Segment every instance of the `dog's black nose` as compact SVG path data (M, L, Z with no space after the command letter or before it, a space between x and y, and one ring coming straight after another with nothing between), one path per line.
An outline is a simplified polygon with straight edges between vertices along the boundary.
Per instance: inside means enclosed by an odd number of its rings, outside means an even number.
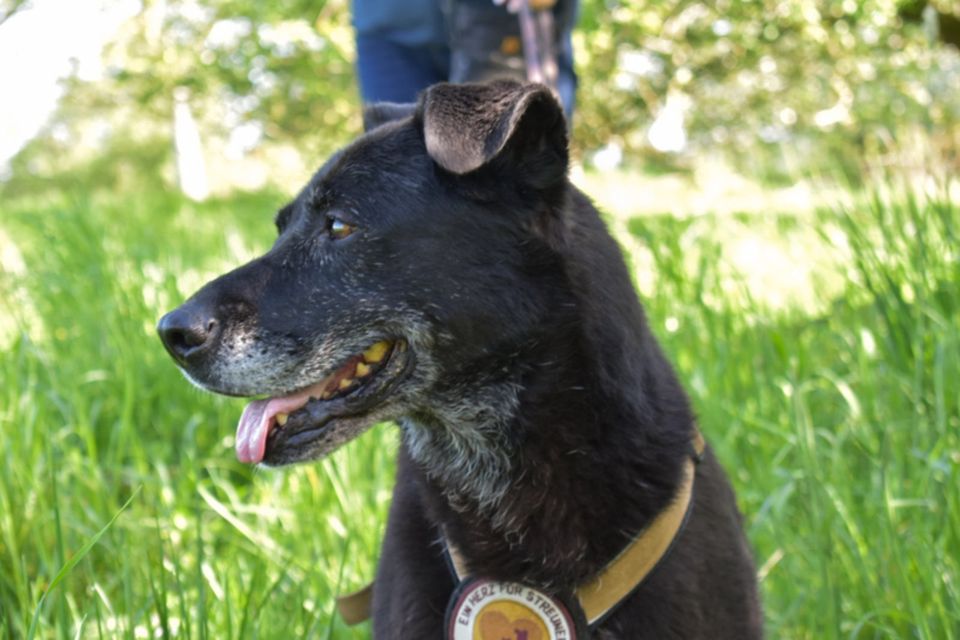
M168 351L179 363L184 364L193 356L197 356L214 343L219 331L219 324L217 320L209 310L188 301L187 303L162 317L157 328L161 339Z

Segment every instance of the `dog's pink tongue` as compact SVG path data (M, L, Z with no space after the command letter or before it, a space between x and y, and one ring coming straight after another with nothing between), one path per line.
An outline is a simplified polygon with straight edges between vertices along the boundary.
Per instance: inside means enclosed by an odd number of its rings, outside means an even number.
M283 397L253 401L245 408L238 424L235 444L236 454L239 461L253 464L261 462L264 455L267 438L276 421L276 416L281 413L290 413L304 406L309 398L308 394L306 392Z

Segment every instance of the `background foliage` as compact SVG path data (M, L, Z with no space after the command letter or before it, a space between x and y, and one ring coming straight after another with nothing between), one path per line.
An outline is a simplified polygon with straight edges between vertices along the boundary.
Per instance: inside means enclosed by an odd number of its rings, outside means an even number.
M948 0L926 3L915 0L734 0L692 1L583 0L575 39L580 85L574 142L588 165L597 149L612 149L629 164L683 169L704 152L719 154L743 172L762 179L786 182L800 175L824 172L857 183L865 172L897 164L921 172L933 166L957 170L960 156L960 33L960 8ZM359 130L358 99L351 68L354 55L347 0L258 2L243 0L147 0L106 51L106 76L98 82L71 81L61 111L47 132L18 160L14 174L23 177L63 172L65 164L87 165L93 153L102 156L97 173L120 180L134 158L144 165L138 173L171 181L171 120L176 96L189 103L198 119L211 164L244 157L268 168L267 182L306 172ZM661 153L651 146L648 132L659 117L665 126L682 122L682 133L690 142L683 153ZM279 149L296 156L296 161L276 164ZM89 144L91 123L100 125L95 143Z
M951 0L716 0L711 2L583 0L575 41L581 85L574 134L578 183L606 205L607 221L624 250L651 322L693 399L703 430L732 476L758 563L769 638L960 639L960 252L960 208L957 204L960 8ZM372 574L391 490L396 432L383 424L321 463L275 473L238 464L232 456L232 433L244 401L200 395L179 376L155 336L155 320L211 277L262 252L273 239L272 214L325 156L360 131L359 107L352 70L353 46L346 0L146 0L104 51L105 74L97 80L70 79L54 120L15 159L0 188L0 638L366 638L368 628L349 629L331 612L334 595L362 585ZM199 203L177 194L172 121L177 103L193 109L218 194ZM653 143L663 129L687 137L684 149L666 152ZM12 10L29 10L30 0L0 0L0 24ZM811 208L804 184L832 206Z

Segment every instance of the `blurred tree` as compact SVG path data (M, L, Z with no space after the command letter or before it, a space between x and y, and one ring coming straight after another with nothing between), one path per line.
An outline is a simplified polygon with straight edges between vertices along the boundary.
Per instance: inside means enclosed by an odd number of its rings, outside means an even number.
M575 41L580 85L573 140L589 161L603 147L607 165L653 158L680 165L704 149L718 149L746 173L776 180L829 165L856 180L866 159L886 161L916 133L939 149L940 156L955 163L960 142L960 58L956 49L940 43L924 17L924 0L583 0ZM63 168L95 130L100 141L118 140L125 154L139 140L153 152L162 140L170 141L175 94L185 98L199 122L210 159L260 156L277 147L295 149L307 169L359 131L360 121L353 66L354 52L347 0L146 0L105 52L106 77L94 83L70 80L60 113L44 139L35 143L15 168ZM960 16L955 0L932 0L936 18Z
M920 24L904 23L896 0L711 0L703 3L684 0L633 1L593 0L584 3L578 48L582 86L576 136L585 148L595 148L614 140L629 155L644 152L648 148L647 127L665 106L669 95L686 97L685 123L696 147L713 146L729 150L742 167L756 171L781 163L778 159L785 145L801 150L793 157L814 167L844 161L855 174L866 152L880 152L897 140L904 124L918 125L933 136L949 136L955 151L960 110L960 64L956 50L930 41ZM948 1L937 6L948 14Z
M331 139L328 132L342 130L352 119L359 123L352 72L353 50L345 0L290 0L266 3L250 0L146 0L142 11L131 21L107 53L113 99L129 100L152 117L169 118L175 90L184 91L210 134L227 135L240 129L241 145L252 146L260 139L305 142L304 151L328 152L343 141L342 136Z
M29 0L0 0L0 25L19 11L28 7L30 3Z
M933 36L943 42L960 48L960 4L946 0L933 1L923 0L906 0L898 5L898 14L906 20L915 23L925 23L925 27L935 29Z
M279 173L293 174L290 184L360 130L359 102L353 78L353 42L346 0L289 0L267 3L250 0L144 0L141 7L104 49L104 76L93 83L72 77L65 81L65 92L58 113L43 135L29 145L12 164L14 179L5 189L13 193L37 181L16 178L25 174L63 173L67 169L79 175L88 175L82 166L95 156L105 184L128 184L135 178L130 150L141 144L152 169L143 180L173 180L173 116L176 99L188 104L201 129L208 163L220 189L233 187L259 187L265 178L280 179ZM169 149L162 159L155 155L157 148ZM117 158L113 166L105 158Z

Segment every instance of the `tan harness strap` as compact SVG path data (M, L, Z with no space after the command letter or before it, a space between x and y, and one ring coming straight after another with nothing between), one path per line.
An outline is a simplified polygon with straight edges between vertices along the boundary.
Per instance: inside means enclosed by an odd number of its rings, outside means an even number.
M631 593L649 574L666 554L684 523L692 497L693 483L696 463L689 459L684 465L684 476L676 498L670 507L658 515L656 519L595 578L578 588L576 593L588 623L592 625L599 620Z

